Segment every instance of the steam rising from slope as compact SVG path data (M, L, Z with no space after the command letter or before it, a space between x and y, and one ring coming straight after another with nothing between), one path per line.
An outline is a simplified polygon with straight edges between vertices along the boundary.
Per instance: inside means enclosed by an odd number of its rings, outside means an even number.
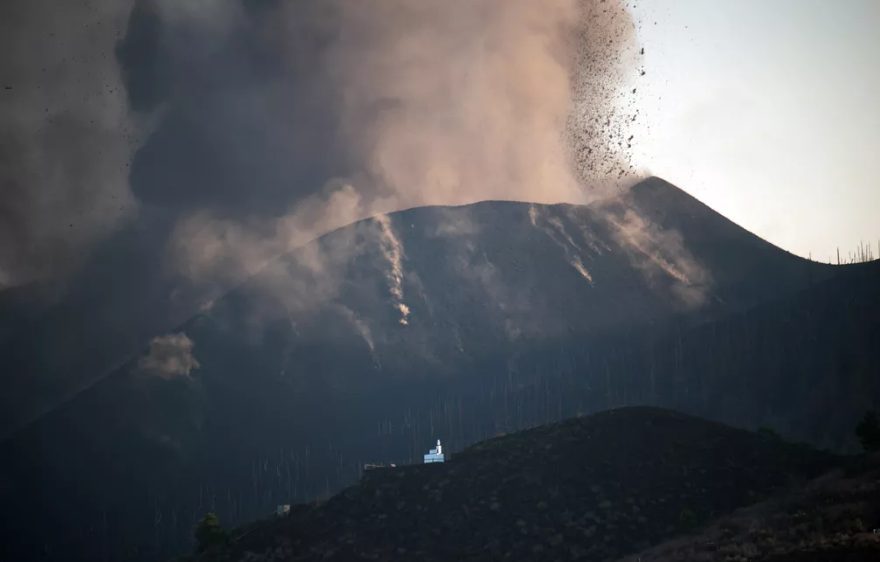
M198 368L199 364L193 354L194 342L184 333L176 333L154 338L150 343L149 352L138 363L138 368L142 373L166 379L189 376L192 370Z
M583 249L574 240L566 230L564 225L558 217L546 216L544 211L533 205L529 206L529 215L530 221L533 227L541 229L563 252L567 261L589 284L593 285L593 278L583 263L582 258Z
M609 211L605 218L614 226L614 236L628 254L631 261L649 280L661 274L673 280L672 288L682 303L695 308L703 304L708 297L707 290L712 281L711 276L686 247L679 232L661 229L644 217L631 209L626 209L622 215Z
M399 324L408 326L409 307L404 303L403 282L403 268L402 264L403 248L401 243L394 232L388 215L382 214L375 219L380 229L380 248L384 258L388 263L388 270L386 274L390 292L394 300L394 306L400 312Z

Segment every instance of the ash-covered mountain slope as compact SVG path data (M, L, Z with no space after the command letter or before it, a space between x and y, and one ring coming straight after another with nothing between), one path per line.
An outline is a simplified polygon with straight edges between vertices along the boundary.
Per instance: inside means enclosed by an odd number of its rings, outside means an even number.
M584 303L584 307L571 311L576 326L653 321L658 317L657 302L667 311L663 290L674 289L676 301L722 298L730 305L748 305L759 299L798 287L806 277L805 270L824 268L790 256L749 234L669 184L652 177L613 203L597 203L585 208L535 206L531 216L526 205L496 203L452 209L422 209L391 215L389 232L402 242L403 284L415 283L405 299L427 299L426 307L443 299L451 283L461 295L477 301L479 311L509 317L510 331L521 330L522 318L545 307L555 318L561 301ZM47 307L62 294L58 286L0 293L0 361L5 367L9 390L0 397L0 436L8 436L14 429L55 406L121 364L152 336L172 329L197 308L161 275L161 256L167 241L146 231L120 232L121 241L109 242L96 252L82 276L63 290L64 300ZM361 291L342 303L352 311L371 306L364 323L381 323L388 308L381 303L388 295L388 284L380 282L389 267L380 250L383 233L375 222L371 221L336 232L340 247L331 260L346 262L357 254L345 242L359 231L365 240L363 249L374 246L373 257L357 256L358 267L317 278L314 287L301 287L309 278L292 278L278 262L251 285L277 284L271 294L291 292L287 299L325 300L341 296L334 289L369 275L377 286L375 295ZM418 283L438 274L433 293L419 291ZM288 259L293 261L330 242L318 243ZM437 306L414 319L431 322ZM583 274L600 276L589 291ZM462 301L452 302L452 317L462 313ZM656 293L644 295L646 278L656 287Z
M684 409L706 408L702 393L660 391L676 387L681 376L713 381L700 388L714 393L735 384L736 366L730 366L721 380L673 369L666 375L651 367L651 348L639 343L701 328L757 306L800 295L807 288L849 271L799 259L755 237L662 180L649 179L616 198L584 206L491 202L455 208L418 208L364 221L334 232L281 259L174 330L111 375L0 445L0 493L5 507L4 522L18 537L7 545L20 558L92 559L101 552L128 553L135 560L176 552L188 544L193 523L210 508L232 523L253 519L272 510L275 504L324 496L357 478L363 462L416 460L437 436L454 449L486 437L616 405L673 402ZM800 424L812 410L797 400L781 413L786 424ZM745 426L759 422L751 408L761 395L745 393L749 408L734 408L735 420ZM797 385L798 372L781 372L778 384ZM671 353L672 365L682 366L681 356Z
M262 360L273 360L280 378L296 370L300 362L320 370L323 384L331 384L337 375L347 383L357 370L405 382L420 378L459 376L483 368L483 362L504 356L505 362L532 348L557 345L580 348L585 337L632 333L676 318L689 326L792 293L833 274L834 268L796 258L751 235L664 181L653 179L638 185L626 196L584 207L565 205L546 206L493 201L459 208L420 208L362 222L329 235L291 257L279 261L189 323L183 330L240 343L279 338L287 348L272 347Z
M548 425L481 442L462 451L445 464L408 466L367 472L362 481L324 503L295 506L289 517L268 520L234 531L229 546L208 550L192 559L201 561L370 560L575 560L594 561L612 560L693 530L741 506L754 503L787 486L796 486L841 461L837 458L772 438L665 410L650 408L622 408ZM877 522L877 513L865 525Z

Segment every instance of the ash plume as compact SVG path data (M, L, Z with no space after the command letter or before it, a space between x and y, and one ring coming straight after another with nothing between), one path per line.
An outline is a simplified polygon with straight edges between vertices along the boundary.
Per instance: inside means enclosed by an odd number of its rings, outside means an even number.
M164 109L163 123L138 156L132 178L135 192L144 200L168 205L170 188L189 190L189 195L175 200L180 217L170 253L172 265L193 281L244 278L277 255L354 220L409 207L434 204L455 205L490 199L583 203L592 196L582 187L589 170L627 169L620 147L604 149L620 101L611 95L626 70L625 52L635 52L632 23L623 3L565 0L538 3L530 0L455 0L451 2L410 2L402 0L267 3L261 8L243 8L230 0L210 3L216 11L169 9L164 2L150 2L150 11L165 31L154 56L200 63L191 71L204 77L198 81L172 65L165 73L175 85L151 101ZM212 154L198 169L158 142L174 143L164 130L189 138ZM248 55L201 58L243 44L254 48L254 58L272 54L272 64L256 79ZM185 44L173 38L181 29L204 43L176 57ZM203 93L197 108L189 99ZM234 9L242 10L238 19L227 15ZM134 41L126 47L130 52L141 48Z
M625 127L633 110L622 96L636 72L634 24L621 0L451 0L446 2L306 0L296 2L224 0L56 3L42 1L4 4L3 31L8 69L2 78L14 89L4 91L2 147L4 193L0 206L0 287L74 270L94 246L128 221L142 221L139 210L162 218L141 229L174 227L149 239L164 240L169 273L211 295L257 272L277 257L326 232L360 219L410 207L433 204L453 205L491 199L584 203L594 196L585 186L630 173ZM38 41L43 29L56 35L54 42Z
M112 232L132 216L137 208L128 185L128 164L135 145L137 126L130 118L120 72L113 55L114 44L125 28L125 19L132 5L128 2L55 2L48 0L0 3L0 80L0 289L69 273L82 264L95 242Z

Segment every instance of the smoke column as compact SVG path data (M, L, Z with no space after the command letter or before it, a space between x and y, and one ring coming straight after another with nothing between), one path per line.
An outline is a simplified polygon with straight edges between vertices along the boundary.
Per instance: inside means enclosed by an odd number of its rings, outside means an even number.
M590 197L587 186L629 173L624 126L631 110L621 96L635 72L634 24L620 0L458 0L414 2L409 0L197 1L148 0L57 3L38 1L4 3L0 16L4 56L0 143L0 288L66 275L87 259L95 245L140 216L139 208L174 225L167 248L169 269L198 285L241 279L275 257L325 232L365 217L425 204L454 205L489 199L583 202Z

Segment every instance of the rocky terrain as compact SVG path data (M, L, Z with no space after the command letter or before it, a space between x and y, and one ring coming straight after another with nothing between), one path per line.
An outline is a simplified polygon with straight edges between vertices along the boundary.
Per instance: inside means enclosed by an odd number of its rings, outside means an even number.
M713 522L700 531L655 547L626 558L626 562L718 561L817 562L823 561L870 562L880 558L880 457L875 456L827 474L810 482L806 486L794 488L772 499L734 512Z

